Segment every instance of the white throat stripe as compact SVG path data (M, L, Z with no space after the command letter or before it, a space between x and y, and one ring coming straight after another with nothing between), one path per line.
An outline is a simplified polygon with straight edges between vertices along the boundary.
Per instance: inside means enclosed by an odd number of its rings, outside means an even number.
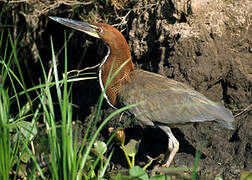
M99 67L99 81L102 91L104 91L104 85L102 81L102 70L101 68L107 60L111 52L110 48L106 43L106 45L108 49L108 51L106 55L103 59L102 62ZM117 109L109 100L106 94L106 92L104 92L104 96L107 101L108 104L112 107L116 109Z

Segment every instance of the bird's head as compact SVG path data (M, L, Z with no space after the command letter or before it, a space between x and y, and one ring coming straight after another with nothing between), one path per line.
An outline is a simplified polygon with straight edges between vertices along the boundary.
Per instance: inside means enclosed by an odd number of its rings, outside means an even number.
M114 27L110 25L101 23L90 23L73 20L64 18L50 16L50 20L51 19L59 23L74 29L78 30L87 34L93 37L101 39L110 47L111 53L117 53L122 54L123 50L128 54L130 53L128 45L124 37L120 31L119 31Z
M131 56L130 50L126 40L122 34L122 33L112 26L107 24L99 23L90 23L84 22L68 19L56 17L51 17L49 18L59 23L74 29L78 30L96 38L102 39L108 47L108 51L106 55L100 65L99 72L99 81L102 89L104 90L104 83L105 85L110 73L114 74L120 67L120 72L117 72L116 76L112 80L107 88L106 92L105 97L108 101L108 102L113 108L116 103L116 94L118 93L117 89L118 90L123 82L130 79L129 76L130 72L134 70L134 65ZM112 72L110 71L113 67ZM126 64L123 63L126 61Z

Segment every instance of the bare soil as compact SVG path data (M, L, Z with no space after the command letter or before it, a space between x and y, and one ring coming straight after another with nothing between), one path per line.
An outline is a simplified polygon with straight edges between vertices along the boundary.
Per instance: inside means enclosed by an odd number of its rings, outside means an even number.
M129 42L135 62L139 68L155 72L185 83L191 86L211 99L222 103L233 112L236 117L234 123L235 131L228 130L212 122L204 123L183 125L172 129L175 136L180 141L180 149L175 158L173 167L193 167L195 153L196 149L201 150L202 154L199 165L199 176L212 179L215 176L220 176L226 179L238 179L241 171L252 169L252 114L251 109L239 115L240 112L252 103L252 91L251 93L252 82L252 3L248 1L192 1L190 8L180 8L186 1L181 1L173 4L169 1L164 0L147 2L142 0L135 5L132 13L131 26L129 32ZM165 135L154 130L143 130L142 139L142 147L146 148L140 153L156 155L163 152L167 145L167 141L165 141Z

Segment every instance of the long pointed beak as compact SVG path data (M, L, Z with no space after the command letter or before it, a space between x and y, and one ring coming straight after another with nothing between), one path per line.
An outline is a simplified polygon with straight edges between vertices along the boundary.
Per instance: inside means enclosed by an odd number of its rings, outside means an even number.
M74 20L63 18L51 16L49 16L49 18L59 23L69 27L80 31L85 33L89 35L100 39L101 38L98 34L96 30L98 29L98 27L94 25L92 25L88 23Z

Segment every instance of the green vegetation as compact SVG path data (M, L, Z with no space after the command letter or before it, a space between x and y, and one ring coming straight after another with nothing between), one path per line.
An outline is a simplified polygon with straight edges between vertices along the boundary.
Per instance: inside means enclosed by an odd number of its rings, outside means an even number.
M105 124L115 115L134 106L124 107L114 112L103 121L96 130L90 125L97 124L104 96L103 92L100 96L95 114L90 120L82 141L80 145L77 144L77 134L74 135L72 113L71 92L72 82L76 80L87 80L97 78L92 76L84 77L89 74L81 73L82 78L72 77L67 77L67 48L65 42L65 76L59 80L52 38L51 40L52 58L53 65L50 72L54 72L47 74L41 60L40 60L43 73L43 79L40 84L28 89L26 88L23 75L19 63L16 46L18 39L14 42L9 32L7 40L3 46L3 37L6 32L2 31L1 38L1 47L5 47L5 52L0 61L2 66L1 76L0 97L0 108L1 114L0 125L0 130L1 134L0 139L0 158L1 166L0 171L1 179L10 179L10 177L15 179L19 176L33 178L38 175L46 179L49 177L53 179L82 179L83 176L86 179L97 178L99 179L103 177L109 164L113 151L110 154L106 162L103 157L107 145L102 142L96 141L99 133ZM45 132L48 145L48 162L49 171L44 171L40 166L36 152L34 148L33 141L38 135L37 124L42 121L46 128ZM57 123L56 113L58 113L56 109L55 102L59 105L60 113L60 121ZM93 146L97 156L93 157L89 155ZM26 165L29 161L33 165L29 170L21 164ZM29 94L36 91L36 97L32 98ZM100 165L98 173L95 169L100 160ZM56 100L53 98L52 91L56 91ZM22 96L26 97L26 103L20 100ZM6 88L7 81L10 81L11 87ZM9 54L7 47L11 47L11 51ZM16 111L10 112L11 107ZM17 90L18 85L21 90ZM18 74L14 73L16 69ZM112 74L111 78L116 76Z

